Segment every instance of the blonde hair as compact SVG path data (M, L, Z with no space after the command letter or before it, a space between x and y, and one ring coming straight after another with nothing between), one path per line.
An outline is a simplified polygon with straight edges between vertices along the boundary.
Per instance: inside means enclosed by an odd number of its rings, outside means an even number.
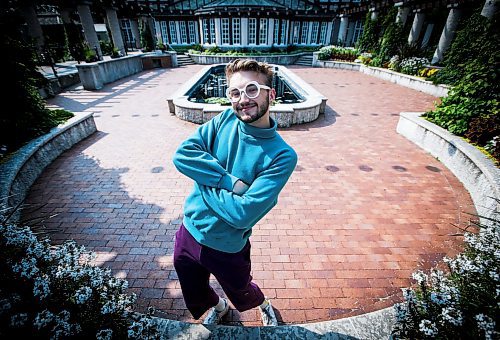
M272 82L274 73L273 68L269 64L250 59L235 59L226 65L225 70L226 80L229 82L230 77L235 73L243 71L250 71L258 73L264 75L266 78L266 85L272 88Z

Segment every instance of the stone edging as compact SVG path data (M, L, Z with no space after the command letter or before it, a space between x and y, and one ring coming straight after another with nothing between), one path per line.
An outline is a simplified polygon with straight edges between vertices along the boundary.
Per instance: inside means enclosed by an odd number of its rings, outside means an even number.
M413 76L408 75L382 68L372 67L357 63L334 61L324 61L318 60L318 51L313 54L313 67L332 68L336 68L357 71L385 80L431 95L438 97L446 97L451 87L447 85L436 85L429 81Z
M481 223L486 224L490 224L489 218L499 217L496 212L500 211L500 205L495 199L500 199L500 170L495 166L493 162L484 155L476 148L466 142L461 138L453 135L444 129L428 121L421 117L422 113L407 112L402 112L397 127L397 132L401 134L441 161L464 185L470 194L476 208L478 215L486 217L480 219Z
M159 318L154 318L158 325L161 339L171 339L175 338L192 339L274 339L278 340L283 339L316 339L320 338L331 339L364 339L371 340L390 339L392 328L395 322L395 313L393 307L389 307L378 311L357 316L347 318L316 323L291 325L287 325L275 327L259 327L221 326L208 326Z
M0 202L5 203L7 208L14 208L25 199L27 193L31 186L46 167L51 163L63 152L69 149L74 145L89 136L97 130L93 117L93 113L75 113L75 116L69 120L64 124L54 128L48 133L33 140L24 146L6 160L0 163ZM18 220L20 211L13 216L14 222Z
M264 62L272 64L285 65L289 65L295 63L297 59L304 55L310 55L312 52L304 52L295 54L271 55L254 55L242 56L220 55L206 55L185 53L196 63L199 64L216 64L223 63L225 64L235 59L247 59L251 58L260 62Z

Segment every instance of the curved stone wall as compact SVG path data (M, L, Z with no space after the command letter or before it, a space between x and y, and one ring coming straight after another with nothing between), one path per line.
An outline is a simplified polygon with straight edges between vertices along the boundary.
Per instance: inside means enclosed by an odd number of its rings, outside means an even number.
M31 186L46 167L56 159L60 154L69 149L74 145L94 133L97 129L93 117L93 113L87 113L83 114L75 114L75 116L62 125L52 129L49 133L33 140L23 147L0 164L0 199L2 204L5 204L6 208L14 208L25 199L27 193ZM19 217L19 211L12 217L15 222Z
M491 223L489 219L497 217L500 210L500 204L496 200L500 199L500 169L476 148L466 142L461 138L453 135L444 129L420 117L423 113L402 112L396 131L401 134L441 161L464 185L469 192L479 215L484 217L479 220L486 225Z

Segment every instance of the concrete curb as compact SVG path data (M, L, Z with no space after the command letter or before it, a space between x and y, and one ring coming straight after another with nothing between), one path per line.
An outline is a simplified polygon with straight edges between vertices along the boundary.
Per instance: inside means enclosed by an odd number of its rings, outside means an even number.
M420 117L424 113L404 112L401 113L397 128L397 132L401 134L441 161L464 185L469 192L479 215L486 217L480 219L482 224L490 224L489 218L495 218L500 210L500 205L495 199L500 199L500 170L484 155L476 148L466 142L461 138L451 134L446 130Z
M56 159L60 154L69 149L74 145L89 136L97 130L93 117L93 113L86 113L82 114L75 113L75 116L69 120L64 124L54 128L48 133L33 140L21 148L7 159L0 164L0 199L6 208L14 208L24 200L31 186L46 167ZM13 217L14 222L18 221L20 212L19 209Z
M378 311L358 316L336 320L307 324L289 325L274 327L259 327L221 326L208 326L159 318L155 318L160 332L160 339L264 339L268 340L273 339L279 340L284 339L371 339L375 340L384 339L389 339L391 336L391 331L395 321L395 313L393 308L389 307Z

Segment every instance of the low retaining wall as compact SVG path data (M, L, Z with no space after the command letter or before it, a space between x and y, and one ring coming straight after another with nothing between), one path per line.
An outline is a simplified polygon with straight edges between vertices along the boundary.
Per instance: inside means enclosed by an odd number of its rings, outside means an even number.
M500 206L495 199L500 199L500 170L484 155L476 148L469 144L459 137L453 135L444 129L428 121L421 117L422 113L401 112L397 128L397 132L401 134L441 161L464 185L469 192L474 203L478 214L485 218L480 218L481 223L486 224L490 224L489 218L495 218L496 212L500 212Z
M0 164L0 201L8 208L14 208L25 199L27 193L32 185L45 168L57 158L62 153L97 131L92 112L83 114L77 114L72 118L62 125L53 129L47 134L35 139L20 149L14 154ZM20 210L13 217L14 221L18 221Z
M297 59L303 55L307 55L311 53L297 53L299 54L287 55L282 55L252 56L251 55L245 56L225 56L209 55L191 54L187 54L195 63L200 64L206 65L211 64L226 64L233 60L238 59L253 59L258 61L272 64L285 65L290 65L295 63Z
M313 67L330 68L336 68L357 71L385 80L431 95L438 97L447 97L450 87L446 85L436 85L429 81L413 76L408 75L382 68L371 67L358 63L335 61L323 61L318 59L318 52L313 52Z

